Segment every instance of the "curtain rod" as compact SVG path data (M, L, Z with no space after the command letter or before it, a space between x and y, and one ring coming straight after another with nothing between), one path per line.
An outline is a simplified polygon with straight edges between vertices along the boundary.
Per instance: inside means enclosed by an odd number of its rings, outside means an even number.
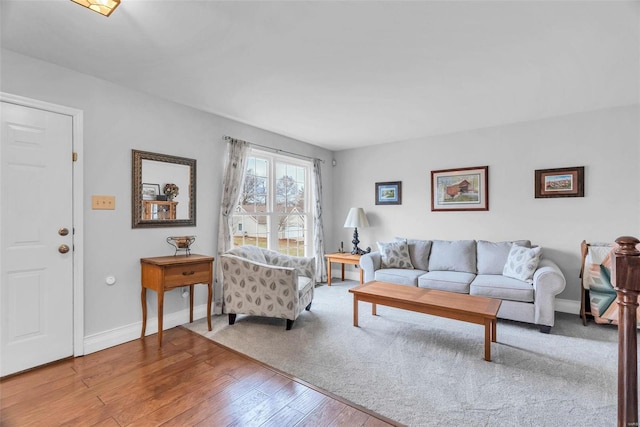
M225 135L222 140L228 141L233 139L238 140L245 142L251 146L258 147L265 149L270 150L276 153L282 153L294 156L301 158L312 160L318 160L323 163L326 162L322 159L317 158L308 156L279 149L271 147L242 140Z

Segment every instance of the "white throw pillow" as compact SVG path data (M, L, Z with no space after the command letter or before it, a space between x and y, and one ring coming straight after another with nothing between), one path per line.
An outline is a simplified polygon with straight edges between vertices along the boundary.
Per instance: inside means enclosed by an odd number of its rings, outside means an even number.
M377 243L381 257L381 268L391 268L410 269L414 269L411 261L407 242L405 240L401 241L396 241L387 243L377 242Z
M538 266L541 254L541 247L527 248L513 244L509 253L508 258L503 270L503 275L509 277L521 280L529 283L533 282L533 276Z

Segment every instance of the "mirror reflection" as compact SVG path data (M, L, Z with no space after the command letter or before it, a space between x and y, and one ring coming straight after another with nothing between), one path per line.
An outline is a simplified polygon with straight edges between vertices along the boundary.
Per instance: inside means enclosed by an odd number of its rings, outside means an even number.
M132 216L132 224L133 228L144 227L154 227L195 225L195 160L156 153L132 150L133 155Z

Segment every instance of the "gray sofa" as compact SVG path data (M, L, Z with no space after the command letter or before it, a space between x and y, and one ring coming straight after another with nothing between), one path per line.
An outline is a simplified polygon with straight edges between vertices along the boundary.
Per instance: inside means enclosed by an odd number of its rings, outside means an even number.
M542 250L538 247L532 247L529 241L496 242L468 240L420 240L399 238L392 242L378 244L380 250L363 255L360 260L365 282L374 280L495 298L503 300L497 317L539 325L541 332L549 333L555 318L555 296L565 289L565 278L557 265L551 260L541 256Z

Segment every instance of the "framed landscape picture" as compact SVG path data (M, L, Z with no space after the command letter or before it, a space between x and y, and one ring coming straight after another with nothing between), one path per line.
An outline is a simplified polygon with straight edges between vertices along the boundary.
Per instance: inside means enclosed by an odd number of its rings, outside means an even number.
M441 170L431 171L431 211L485 211L489 210L488 173L488 166L475 167Z
M385 182L375 183L375 205L400 205L402 202L402 183L399 181L395 182Z
M160 188L159 184L146 183L142 183L142 200L156 200L157 195L161 194L160 193Z
M573 167L550 169L535 170L535 198L575 197L584 197L584 166L579 167Z

